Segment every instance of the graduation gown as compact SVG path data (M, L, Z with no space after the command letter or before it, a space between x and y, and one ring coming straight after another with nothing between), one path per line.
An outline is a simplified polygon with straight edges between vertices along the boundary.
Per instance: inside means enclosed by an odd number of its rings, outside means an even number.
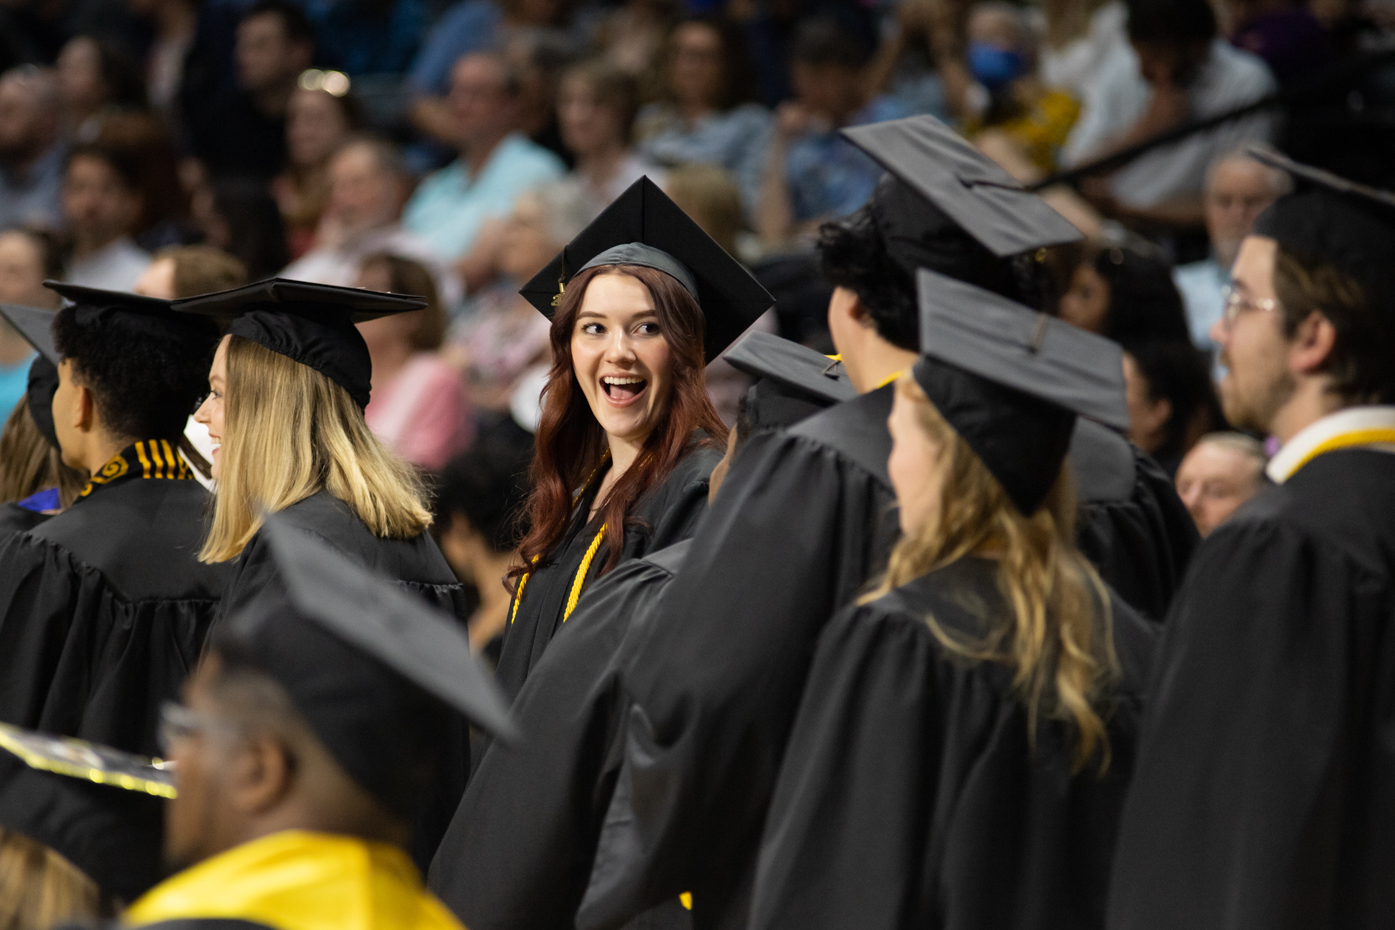
M848 608L828 624L819 642L766 823L750 925L753 930L940 928L955 930L1102 928L1109 867L1122 802L1129 778L1156 629L1116 599L1113 605L1114 642L1123 674L1108 715L1112 761L1103 779L1092 766L1072 777L1072 730L1058 721L1042 720L1032 748L1025 704L1014 692L1011 669L997 662L972 662L944 648L924 619L933 615L945 630L973 639L1012 618L996 583L996 562L967 558L908 583L871 603Z
M568 531L554 549L519 582L510 611L495 679L510 697L517 696L531 670L565 620L574 590L585 591L599 576L609 556L610 543L602 536L598 543L599 522L588 517L604 471L599 469L575 502ZM634 506L625 528L621 557L622 561L642 556L692 536L706 511L710 473L723 456L721 449L695 445L660 484L648 490Z
M696 927L743 926L761 824L818 633L834 611L854 598L868 578L881 568L899 529L886 466L891 442L886 424L895 388L889 385L814 415L788 430L757 432L743 445L656 618L641 633L624 671L634 703L627 726L624 764L599 842L594 869L577 921L581 929L618 926L641 911L690 890Z
M1070 445L1069 458L1076 481L1078 498L1077 542L1082 553L1096 566L1103 579L1131 606L1152 620L1162 621L1200 539L1195 524L1175 490L1173 481L1157 463L1116 433L1092 421L1080 417Z
M38 526L49 519L49 515L23 507L17 502L11 501L0 505L0 539L12 533L25 532Z
M1395 928L1395 743L1391 738L1395 711L1395 454L1363 448L1322 453L1282 484L1263 491L1205 540L1170 614L1156 671L1134 785L1124 813L1110 904L1110 926L1122 930L1156 928Z
M464 589L449 567L431 535L427 531L407 540L376 537L346 503L324 489L278 512L288 526L320 539L351 559L391 579L438 610L463 622L469 613ZM445 757L442 772L432 798L428 800L414 830L411 851L419 867L425 870L459 801L470 767L468 726L462 716L454 732L443 735ZM256 533L233 563L232 575L223 594L218 621L256 607L261 599L283 600L287 595L264 533Z
M630 705L620 680L627 646L657 606L692 542L686 539L643 558L630 559L596 582L528 677L511 710L524 739L517 747L491 746L477 768L429 872L429 887L473 930L571 930L590 873L601 822L610 801L620 763L624 719ZM689 913L673 899L648 916L645 926L691 927Z
M71 507L28 531L0 539L0 720L28 728L77 737L146 755L159 755L157 732L160 703L178 697L180 684L195 665L229 571L225 566L198 563L209 497L166 441L142 441L129 446L107 463Z

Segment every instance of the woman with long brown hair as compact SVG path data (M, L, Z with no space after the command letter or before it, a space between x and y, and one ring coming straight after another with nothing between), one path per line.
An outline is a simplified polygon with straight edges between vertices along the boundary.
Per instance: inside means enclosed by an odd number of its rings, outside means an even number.
M903 534L876 589L830 621L820 638L765 828L751 914L752 928L1007 928L1100 927L1120 804L1128 783L1154 635L1148 624L1112 594L1074 544L1075 495L1065 457L1078 412L1120 429L1127 425L1119 347L974 287L924 270L920 271L923 357L898 380L888 425L894 442L887 468L897 497Z
M514 570L515 590L498 669L498 681L513 696L552 637L571 614L588 583L622 562L689 537L706 509L708 476L723 454L727 432L705 392L703 367L773 302L767 292L650 181L642 177L523 289L524 296L551 318L552 365L536 439L529 506L530 528L519 549L524 563Z

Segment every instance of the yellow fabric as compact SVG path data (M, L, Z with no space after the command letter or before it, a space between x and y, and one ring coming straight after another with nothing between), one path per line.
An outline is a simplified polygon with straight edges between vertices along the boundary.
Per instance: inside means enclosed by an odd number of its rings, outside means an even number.
M564 624L575 607L583 586L585 577L596 552L604 536L604 525L593 540L574 579L569 599L564 611ZM579 502L602 467L609 461L610 452L607 448L603 453L600 462L588 476L581 489L574 494L573 507ZM525 587L530 573L524 573L521 577L515 593L510 613L509 624L513 623L516 617ZM532 562L537 563L539 557L535 556Z
M1048 172L1054 170L1058 153L1079 116L1081 108L1079 102L1068 93L1058 90L1048 90L1040 93L1021 114L991 127L1003 132L1020 145L1024 153L1038 169ZM986 127L972 120L966 127L966 134L971 138Z
M605 528L603 524L589 546L574 578L572 586L564 612L563 620L564 624L576 606L585 583L586 576L605 535Z
M404 851L393 846L345 836L287 830L244 844L174 875L144 895L124 914L123 925L135 927L178 918L221 918L249 920L282 930L464 930L459 921L424 887L416 869Z
M1322 454L1339 449L1380 444L1395 444L1395 429L1387 428L1374 428L1344 433L1333 437L1319 444L1305 454L1291 469L1290 474L1295 473L1312 460Z
M685 892L680 894L679 899L682 906L686 909L690 911L692 910L692 896L691 892Z
M891 375L878 384L874 390L878 390L896 381L901 375L905 373L905 370L901 370Z

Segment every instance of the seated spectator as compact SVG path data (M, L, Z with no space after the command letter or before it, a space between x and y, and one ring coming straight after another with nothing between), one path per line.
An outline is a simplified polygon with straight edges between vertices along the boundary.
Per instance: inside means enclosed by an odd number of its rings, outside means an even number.
M975 5L968 19L966 65L977 87L984 91L976 105L967 100L950 106L966 116L966 134L983 148L982 135L992 133L1002 137L1000 144L1011 144L1041 172L1054 170L1058 154L1079 114L1079 104L1067 91L1045 87L1037 75L1037 48L1034 32L1022 9L1009 3L993 0Z
M1128 439L1153 458L1170 475L1175 475L1183 458L1201 436L1225 426L1209 371L1209 360L1187 340L1152 339L1125 343L1124 370L1130 423Z
M714 164L731 172L741 184L744 202L750 210L758 197L764 159L762 146L769 123L769 113L750 100L752 85L750 67L740 29L726 20L700 17L685 19L675 28L667 50L668 69L664 98L641 109L635 129L639 156L667 168L696 164Z
M1048 0L1040 6L1045 19L1045 32L1039 55L1040 78L1046 86L1066 91L1078 100L1084 99L1097 79L1101 68L1110 57L1127 46L1127 10L1121 0Z
M625 0L616 6L597 24L588 44L596 51L599 57L624 72L642 81L650 77L659 64L658 59L678 11L678 4L669 0Z
M1235 432L1223 432L1204 435L1186 455L1176 473L1177 491L1196 523L1199 532L1204 538L1268 483L1265 471L1268 460L1263 444L1246 434Z
M234 256L246 267L249 280L255 281L273 276L285 266L289 257L280 213L265 184L258 180L226 178L199 185L191 198L191 211L205 244Z
M391 143L372 137L351 138L331 157L328 168L329 196L313 248L283 270L282 277L333 285L353 286L366 255L387 252L428 264L444 307L453 308L461 297L459 281L447 264L437 261L428 242L404 230L399 220L409 184L399 151Z
M293 258L297 258L310 248L328 197L327 165L331 156L363 123L361 105L351 93L334 94L322 88L309 89L301 87L294 92L288 104L286 130L287 163L285 169L273 181L271 189L284 219L289 249Z
M129 51L112 40L88 35L79 35L67 41L59 55L56 64L62 121L67 138L79 142L90 142L96 138L102 117L110 113L143 108L146 104L146 94L139 64Z
M590 220L589 209L576 186L555 182L541 186L518 197L509 220L499 231L499 280L470 297L459 320L451 327L444 355L463 375L473 406L480 413L482 427L506 417L511 397L520 377L531 365L550 359L550 321L519 295L519 287L544 267Z
M730 255L739 255L738 236L745 228L740 189L732 173L713 165L692 165L674 169L665 173L662 185L665 193Z
M152 112L132 110L113 114L103 119L95 141L104 147L122 154L137 167L141 209L132 233L137 245L148 251L189 241L195 234L189 212L188 198L179 178L179 155L173 135L164 121Z
M58 86L54 72L30 66L22 66L0 74L0 228L29 224L56 227L60 219L59 198L63 159L58 102Z
M561 79L558 114L563 144L575 155L576 164L568 179L579 186L593 213L598 214L635 181L646 175L663 186L663 170L638 156L631 147L633 128L639 101L638 85L629 74L600 59L573 66Z
M370 429L403 459L430 470L439 470L450 458L468 446L474 434L474 418L458 373L437 356L448 324L446 314L437 296L430 272L418 262L380 252L365 258L356 285L371 290L421 296L427 302L425 309L378 318L358 325L372 358L372 394L364 415Z
M1243 238L1250 233L1258 215L1291 187L1292 181L1287 173L1267 166L1248 156L1243 149L1222 155L1208 168L1203 204L1210 249L1209 258L1177 267L1174 271L1174 280L1183 298L1192 340L1200 348L1212 353L1216 347L1210 336L1211 327L1222 317L1224 304L1223 290L1230 283L1230 272Z
M507 214L519 194L531 187L563 175L565 167L558 157L533 143L517 131L519 83L500 54L476 53L461 58L453 71L450 101L456 121L459 157L455 162L427 177L416 190L403 215L403 226L426 240L439 258L454 261L469 251L486 219Z
M802 25L790 51L795 99L780 105L774 127L767 137L763 182L754 215L754 225L762 240L774 246L813 230L823 221L851 213L869 200L884 170L861 151L839 137L836 131L845 126L877 122L909 115L897 102L883 96L867 100L864 91L864 71L870 52L832 20L813 20Z
M170 118L177 119L178 97L182 84L186 62L194 48L198 32L200 3L195 0L127 0L127 9L135 18L149 22L154 34L146 57L147 99L150 106Z
M436 518L432 528L442 552L455 574L477 592L478 603L466 622L472 650L485 658L492 668L497 665L512 595L504 580L510 568L518 561L517 546L524 533L531 447L510 441L501 433L480 436L468 451L448 462L440 476L435 506Z
M749 0L728 5L726 13L741 23L753 69L757 101L771 109L796 94L791 82L792 50L803 23L817 20L832 21L838 29L860 45L869 49L875 46L878 36L874 11L878 7L856 0ZM721 3L689 3L690 11L699 12L721 8Z
M57 309L57 293L43 287L44 279L62 277L61 253L56 240L51 234L22 229L0 232L0 303ZM30 363L34 355L29 342L6 321L0 318L0 421L4 420L26 392Z
M511 34L501 51L512 73L516 75L519 84L517 130L532 141L555 154L570 167L574 158L562 142L558 112L558 91L562 74L576 61L574 44L568 35L556 29L535 28L518 30Z
M286 161L286 122L290 99L296 90L298 77L310 64L314 46L313 29L302 9L290 0L255 0L237 25L235 52L237 84L219 98L192 105L185 115L192 150L214 175L241 175L270 179L283 169Z
M1306 5L1298 0L1228 0L1224 5L1230 21L1229 38L1232 44L1263 59L1280 82L1328 63L1332 59L1332 51L1326 30Z
M1151 340L1189 341L1189 334L1181 297L1172 280L1170 269L1165 263L1124 248L1092 248L1085 249L1082 258L1066 279L1070 283L1058 303L1058 315L1072 325L1107 337L1126 346L1135 342Z
M429 4L424 0L339 0L333 3L316 7L320 10L315 23L317 58L325 65L353 76L369 74L399 74L406 71L417 54L429 24Z
M207 245L167 247L155 253L150 264L132 289L137 294L165 299L180 299L234 288L247 284L247 274L244 264L233 256Z
M1077 165L1129 148L1193 120L1204 119L1259 99L1276 89L1275 81L1262 60L1217 38L1216 17L1207 0L1128 0L1128 31L1131 47L1118 49L1101 68L1061 156L1064 164ZM1249 142L1267 142L1273 130L1270 116L1258 113L1149 151L1105 178L1092 178L1081 188L1108 216L1170 228L1199 228L1203 223L1202 198L1206 169L1217 156Z
M413 126L431 139L452 147L457 146L457 120L447 96L452 86L455 65L465 56L480 52L501 50L518 30L560 28L566 22L569 5L566 0L462 0L449 8L432 27L422 48L412 65L407 81L408 89L413 99L409 116Z
M93 143L76 145L69 151L64 172L61 199L72 247L64 278L68 283L114 290L129 290L149 263L150 255L137 246L131 237L142 212L139 169L130 155Z
M951 109L950 99L962 105L971 82L962 54L963 45L961 5L932 0L905 0L896 6L891 22L893 27L889 38L882 42L869 68L868 85L873 92L884 93L896 99L911 113L933 115L945 121L957 119L963 114Z

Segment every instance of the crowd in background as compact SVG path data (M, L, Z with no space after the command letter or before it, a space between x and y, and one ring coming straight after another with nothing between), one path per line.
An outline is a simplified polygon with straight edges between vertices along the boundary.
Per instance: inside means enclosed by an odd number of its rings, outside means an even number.
M0 5L0 301L53 307L44 279L172 297L273 276L425 295L429 307L364 326L375 369L368 424L404 457L439 476L442 546L462 577L496 577L511 550L505 522L549 361L549 323L516 292L606 205L646 174L779 298L763 327L825 350L827 286L819 281L811 247L818 225L864 205L883 170L836 134L840 128L928 112L950 123L1023 183L1035 184L1185 126L1306 85L1389 44L1383 8L1342 0L1050 0L1027 6L996 0L456 0L5 0ZM1206 533L1263 481L1264 438L1227 433L1212 384L1218 360L1208 331L1221 319L1230 263L1256 216L1286 189L1287 177L1244 156L1246 145L1313 148L1293 110L1258 109L1045 192L1050 202L1088 234L1088 244L1046 254L1060 316L1125 346L1131 440L1177 476L1179 491ZM30 349L14 332L0 331L0 419L23 395ZM719 361L707 373L717 408L730 421L743 377ZM505 607L491 588L477 620L496 630ZM1354 112L1381 102L1351 89L1342 104Z

